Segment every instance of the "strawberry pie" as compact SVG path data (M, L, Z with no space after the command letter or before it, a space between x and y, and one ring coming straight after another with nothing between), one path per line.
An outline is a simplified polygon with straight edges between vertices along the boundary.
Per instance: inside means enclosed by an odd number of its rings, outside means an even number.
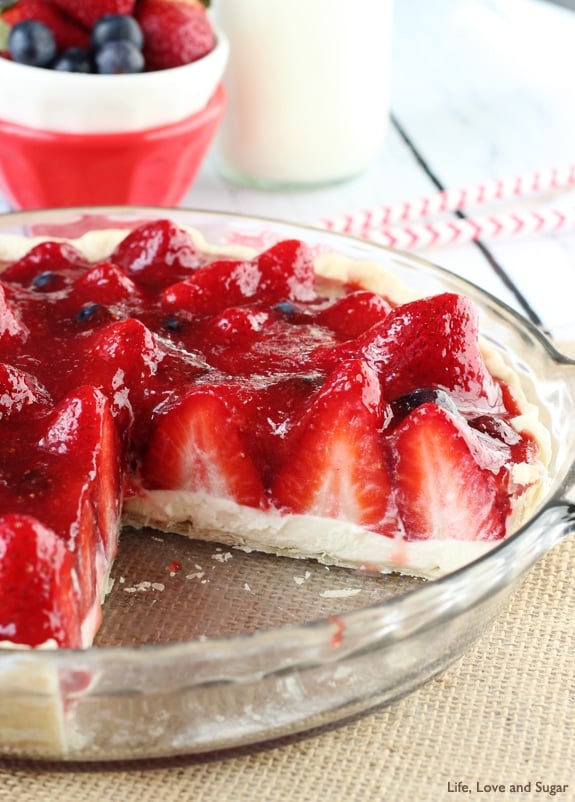
M282 240L257 251L209 246L198 233L163 219L142 223L130 232L112 229L70 240L4 236L0 248L0 640L17 646L85 647L91 643L101 620L101 607L122 524L160 529L236 547L379 572L402 572L433 579L476 558L514 531L533 507L546 475L547 436L513 371L499 353L484 347L478 334L478 313L470 299L450 292L418 298L381 267L312 248L300 240Z

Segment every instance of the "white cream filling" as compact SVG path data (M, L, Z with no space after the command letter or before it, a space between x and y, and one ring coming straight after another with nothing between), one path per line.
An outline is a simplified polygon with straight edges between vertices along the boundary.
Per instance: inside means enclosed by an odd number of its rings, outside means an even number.
M215 541L249 552L257 551L299 559L314 559L321 563L380 573L402 572L428 579L436 578L465 565L493 548L494 542L457 540L453 539L408 541L400 537L390 538L345 521L304 514L285 514L272 510L264 511L240 505L229 499L217 498L204 493L179 490L141 490L138 494L127 499L124 506L124 523L138 528L148 526L161 530L174 532L200 540Z

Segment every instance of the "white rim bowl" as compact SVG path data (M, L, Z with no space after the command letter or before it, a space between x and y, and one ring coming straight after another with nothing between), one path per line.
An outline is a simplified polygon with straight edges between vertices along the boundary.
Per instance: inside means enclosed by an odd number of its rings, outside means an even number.
M216 27L216 46L209 54L189 64L170 69L123 75L108 75L67 73L22 65L0 57L0 121L37 129L70 133L105 133L143 130L178 122L202 110L213 95L221 79L228 59L229 43L225 34Z

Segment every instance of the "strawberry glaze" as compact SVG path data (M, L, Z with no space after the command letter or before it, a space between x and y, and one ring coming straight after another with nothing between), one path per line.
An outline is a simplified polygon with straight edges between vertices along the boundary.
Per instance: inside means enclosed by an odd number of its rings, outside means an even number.
M471 489L479 481L490 509L489 539L503 537L511 503L510 470L514 463L537 460L536 443L512 429L508 421L518 412L510 392L489 375L479 352L475 311L465 298L446 294L400 306L360 288L316 280L310 250L300 241L283 241L251 260L215 259L199 252L190 235L166 220L137 227L106 260L91 265L71 245L49 242L35 246L24 258L4 268L0 285L0 524L0 547L7 551L14 534L10 516L32 516L25 525L37 534L46 527L74 553L81 597L80 616L93 606L98 584L114 554L121 499L120 482L128 494L138 487L203 489L261 509L341 517L387 536L403 535L406 540L431 537L430 531L411 530L409 521L429 517L410 509L410 494L420 493L418 444L443 443L437 432L452 432L458 448L437 453L444 487L460 460L466 464ZM79 621L73 620L66 634L51 633L60 644L79 645ZM85 564L91 543L97 543L104 568ZM77 502L84 497L91 499L90 527L78 524L84 515ZM40 643L49 631L23 633L21 642ZM409 480L396 474L399 466L418 463ZM72 541L82 535L87 541L81 548Z

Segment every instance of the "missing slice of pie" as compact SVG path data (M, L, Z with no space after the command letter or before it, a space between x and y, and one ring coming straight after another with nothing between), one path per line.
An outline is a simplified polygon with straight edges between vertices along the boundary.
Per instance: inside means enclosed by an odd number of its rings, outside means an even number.
M548 436L502 355L481 345L477 311L469 298L449 292L418 298L383 267L312 249L300 240L282 240L258 251L209 246L199 234L159 218L127 231L95 231L76 240L5 238L0 242L0 628L0 640L11 645L73 647L90 646L101 620L101 604L122 524L148 526L237 547L377 572L401 572L434 579L472 560L508 536L528 515L545 483Z

